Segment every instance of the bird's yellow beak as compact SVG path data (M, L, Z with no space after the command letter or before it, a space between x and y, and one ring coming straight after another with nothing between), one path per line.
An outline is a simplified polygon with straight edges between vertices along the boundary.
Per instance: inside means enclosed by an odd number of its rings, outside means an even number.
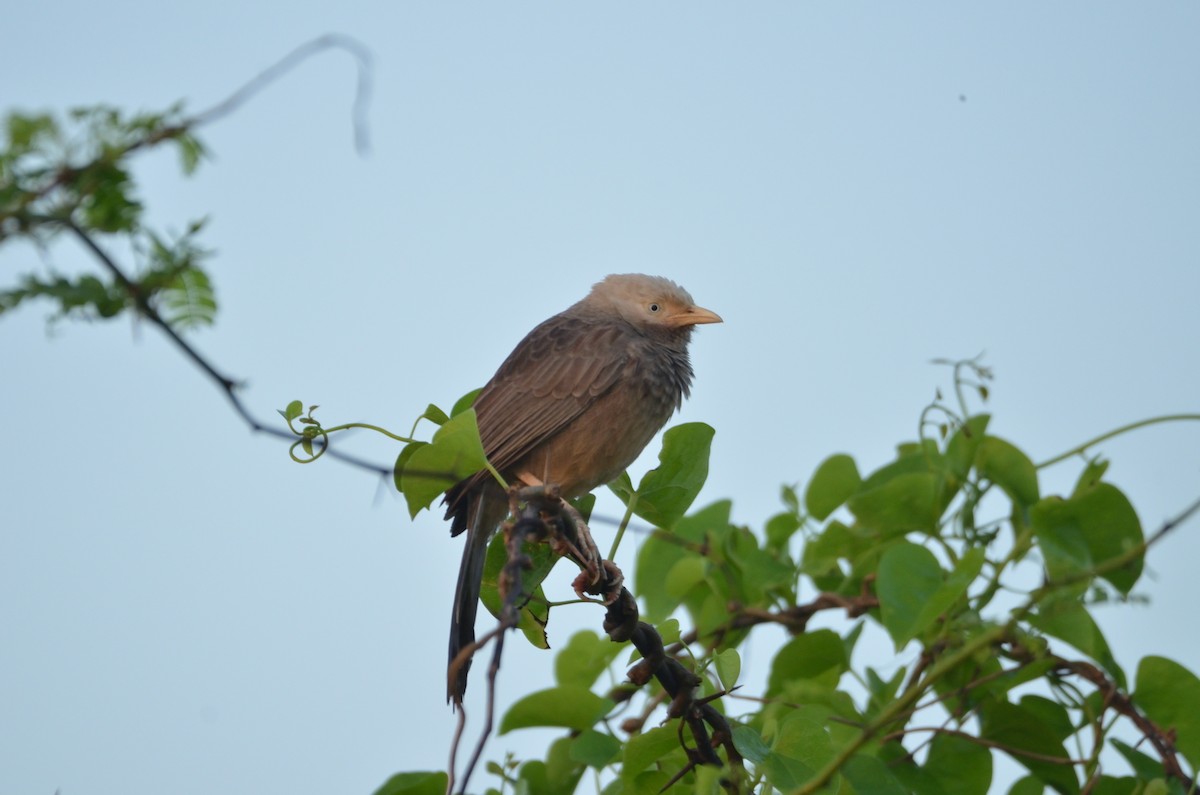
M691 306L670 318L672 325L678 327L723 322L722 318L714 312L704 308L695 306Z

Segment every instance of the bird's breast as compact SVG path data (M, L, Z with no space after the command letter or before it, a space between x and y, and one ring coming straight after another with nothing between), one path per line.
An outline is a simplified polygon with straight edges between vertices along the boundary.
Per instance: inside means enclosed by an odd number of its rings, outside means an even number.
M532 453L523 469L546 483L557 483L567 498L578 496L615 479L631 464L670 417L682 397L682 391L675 381L640 373L623 381L596 401L573 422Z

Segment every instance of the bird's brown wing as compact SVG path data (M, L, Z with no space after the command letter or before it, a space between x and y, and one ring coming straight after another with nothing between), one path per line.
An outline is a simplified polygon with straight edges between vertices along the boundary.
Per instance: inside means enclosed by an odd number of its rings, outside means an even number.
M600 321L563 313L548 320L533 330L513 351L481 393L475 403L483 445L491 463L501 472L519 463L545 442L582 415L597 399L611 390L636 364L631 349L630 331L619 321Z

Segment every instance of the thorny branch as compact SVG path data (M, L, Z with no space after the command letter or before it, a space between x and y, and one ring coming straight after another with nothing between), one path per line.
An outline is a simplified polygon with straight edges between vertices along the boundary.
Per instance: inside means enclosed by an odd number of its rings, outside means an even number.
M1093 685L1099 694L1103 705L1101 712L1111 709L1131 721L1143 738L1151 744L1162 761L1164 776L1180 781L1185 792L1195 792L1196 783L1186 772L1180 762L1171 730L1160 727L1138 710L1131 696L1123 691L1097 666L1086 661L1072 660L1051 653L1043 658L1018 644L1010 642L1005 644L1009 651L1009 656L1021 667L1041 659L1046 659L1053 663L1053 670L1057 673L1077 676ZM898 740L914 732L927 731L936 734L952 735L984 747L1000 750L1013 755L1061 765L1082 766L1087 760L1041 754L971 734L943 727L916 728L907 727L881 736L881 741ZM955 691L953 695L960 696L1000 677L1012 673L1011 668L977 679ZM904 715L905 720L920 709L929 706L931 702L919 706ZM1102 733L1097 715L1097 748ZM962 720L966 715L958 714L957 719ZM945 700L945 695L935 701Z
M1073 661L1052 654L1051 658L1056 664L1056 670L1076 675L1094 685L1103 697L1104 704L1130 720L1146 740L1150 742L1161 759L1166 777L1180 780L1186 792L1194 792L1196 784L1185 772L1179 761L1171 732L1160 727L1139 711L1130 696L1122 691L1096 665L1083 661Z
M723 748L729 766L742 771L743 759L734 746L732 728L710 701L696 698L702 679L665 650L661 636L653 626L640 620L634 596L623 586L623 573L609 560L596 565L598 554L587 530L569 505L560 499L555 486L521 488L510 492L510 498L523 505L516 521L505 526L508 558L500 579L502 607L497 627L461 653L451 665L450 677L476 651L492 642L494 651L489 669L485 721L476 745L462 777L461 785L456 783L454 767L466 708L460 709L460 729L453 740L450 761L448 793L464 792L492 729L495 697L494 687L506 631L517 626L519 609L525 598L520 574L532 565L522 549L526 542L548 541L585 572L576 581L576 589L599 597L607 607L603 626L612 641L633 643L643 658L628 671L629 681L639 688L656 678L670 702L667 709L668 719L680 719L681 743L689 761L666 786L679 780L697 765L723 765L716 749ZM630 698L633 691L626 687L609 695L617 702ZM739 791L738 782L728 779L721 783L730 791ZM682 733L686 727L694 745L688 745Z

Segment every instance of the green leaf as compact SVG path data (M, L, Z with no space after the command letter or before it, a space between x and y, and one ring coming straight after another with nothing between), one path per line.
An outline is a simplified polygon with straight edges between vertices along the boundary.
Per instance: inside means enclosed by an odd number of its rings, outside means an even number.
M769 548L779 550L783 549L794 534L803 524L796 514L789 512L782 512L770 517L765 526L765 534Z
M552 742L544 762L540 760L531 760L523 764L518 771L515 791L521 793L537 793L541 795L570 795L576 790L579 780L586 769L584 764L572 758L571 754L573 746L571 737L560 737Z
M757 606L767 602L767 594L791 587L795 577L795 567L791 562L782 560L774 554L760 547L757 536L745 528L738 528L726 537L725 549L727 561L734 569L736 581L740 587L740 601L749 605Z
M943 512L960 492L964 484L968 481L971 470L975 463L979 447L985 437L985 433L990 419L989 415L982 414L971 417L963 424L958 426L946 446L941 459L942 463L938 502L939 510ZM974 501L973 496L965 507L968 513Z
M971 547L956 564L954 570L941 584L920 609L915 622L918 634L933 624L944 615L951 614L951 610L965 593L981 571L986 555L983 547Z
M441 426L434 435L431 443L417 447L406 459L398 478L400 489L405 497L411 516L430 506L433 501L453 485L486 467L487 461L481 444L474 409L469 409L453 417Z
M581 731L590 728L614 706L612 701L594 694L587 688L576 686L559 686L532 693L520 699L511 706L503 717L499 729L499 735L516 729L536 727L559 727Z
M161 293L161 307L160 312L168 323L178 329L185 330L203 326L211 326L215 319L217 308L214 291L208 276L204 271L196 267L188 267L179 272L166 288Z
M876 585L876 593L880 602L881 620L891 636L898 650L923 631L937 617L936 613L931 616L925 608L932 598L943 587L943 572L934 555L927 548L908 542L900 542L889 548L883 555L879 564Z
M299 417L303 414L303 403L299 400L293 400L287 405L286 409L280 412L288 421L293 420Z
M1100 483L1067 500L1057 497L1048 497L1035 504L1030 514L1032 526L1042 552L1051 581L1081 577L1093 572L1096 566L1140 547L1143 537L1139 519L1128 500L1120 490L1108 483ZM1124 566L1104 572L1101 576L1126 595L1140 576L1143 564L1142 556L1138 555Z
M105 283L93 275L84 275L73 281L64 277L55 277L47 281L43 281L33 276L27 275L21 278L19 288L0 292L0 313L14 309L24 301L36 298L46 298L57 304L57 312L54 318L77 316L92 318L110 319L117 316L132 304L127 290L121 285L114 282Z
M1100 483L1069 500L1095 565L1100 565L1141 546L1143 542L1143 532L1136 512L1127 498L1117 487L1107 483ZM1123 594L1128 594L1140 577L1144 559L1139 555L1123 567L1100 574Z
M780 488L780 498L789 511L798 515L800 512L800 504L795 487L785 484Z
M442 771L436 772L417 772L399 773L394 775L375 791L374 795L444 795L448 782L448 775Z
M908 791L896 778L885 763L876 757L860 753L848 759L841 771L856 793L860 795L908 795Z
M607 733L598 732L593 729L586 729L571 741L570 758L574 760L599 770L605 767L620 754L623 746L620 740L612 735Z
M976 466L981 476L1001 487L1013 502L1023 508L1029 508L1039 500L1039 490L1036 469L1028 457L1019 449L1007 441L994 436L986 436L981 443L976 454Z
M524 552L528 559L529 565L521 570L521 589L529 597L520 608L518 616L518 627L533 646L543 649L550 648L545 629L549 619L549 609L541 584L557 562L558 558L548 544L537 543L524 545ZM499 590L500 577L509 557L503 533L496 533L489 542L480 589L480 599L489 612L496 617L500 615L503 601Z
M1037 613L1030 615L1028 620L1033 627L1047 634L1065 641L1097 662L1110 674L1121 688L1125 688L1125 676L1111 653L1110 649L1099 627L1084 606L1072 594L1059 598L1048 599L1039 604Z
M741 663L740 656L735 649L727 649L716 654L714 660L718 676L726 691L731 690L737 683L740 673Z
M843 638L843 646L847 660L852 659L855 648L864 628L865 621L859 620Z
M940 515L937 498L937 476L930 471L899 473L873 488L868 488L868 484L848 501L848 507L861 525L889 537L913 531L935 532Z
M100 159L92 162L78 171L70 187L79 194L84 227L94 231L112 233L133 231L138 224L143 207L132 195L133 181L128 172L113 161Z
M656 532L646 539L638 553L635 574L636 589L645 606L644 619L654 624L664 619L680 605L683 596L668 586L671 570L686 558L704 563L697 553L679 541L702 542L707 533L729 526L732 503L724 500L706 507L679 521L672 532ZM678 586L680 582L677 578L674 582Z
M1195 674L1181 665L1165 657L1147 656L1138 664L1134 702L1161 728L1174 731L1176 748L1187 758L1193 769L1200 768L1200 681Z
M933 738L923 769L940 784L943 791L949 795L987 795L993 776L993 761L991 751L977 743L948 734L938 734Z
M797 788L815 775L816 769L797 759L781 754L772 753L759 767L765 774L768 782L776 789L782 792L786 792Z
M809 514L819 521L823 521L835 510L842 505L860 488L862 481L853 457L845 454L836 454L824 460L818 467L810 481L805 493L805 503Z
M1030 521L1045 563L1047 574L1051 581L1061 581L1086 575L1093 571L1091 555L1069 501L1057 496L1050 496L1035 504L1030 513ZM1074 589L1072 593L1083 593L1086 589L1086 581Z
M758 764L764 761L770 754L770 748L763 740L759 732L750 726L742 724L738 724L733 728L732 735L735 747L741 755L752 762Z
M1035 717L1038 723L1050 730L1059 741L1064 741L1074 733L1075 729L1065 706L1056 701L1038 695L1030 694L1021 697L1020 707Z
M671 569L687 556L694 554L655 534L648 538L642 545L638 553L635 579L637 592L644 606L643 613L644 620L654 623L667 617L678 607L681 601L680 597L669 590L667 586L667 578Z
M685 596L694 588L704 582L708 564L705 559L698 556L692 555L678 560L668 573L665 582L666 592L678 601L682 601Z
M902 667L894 672L890 680L883 680L873 668L867 667L866 672L867 685L870 695L868 710L869 715L875 715L894 700L903 682L907 669ZM862 627L861 623L857 626Z
M1140 781L1150 781L1165 776L1164 766L1161 761L1150 756L1136 749L1117 738L1110 739L1112 745L1126 760Z
M405 445L397 456L396 462L393 467L393 478L395 487L397 491L403 493L402 480L404 469L413 455L421 448L426 446L430 443L421 441L415 441Z
M965 424L957 429L947 444L943 458L947 470L960 483L965 481L975 461L979 446L985 437L986 429L991 417L986 414L971 416Z
M664 434L659 466L647 472L639 484L633 512L658 527L671 528L688 510L707 478L710 449L714 430L704 423L686 423L667 430Z
M555 670L556 680L559 685L571 685L590 688L622 650L622 645L611 641L607 637L603 638L588 630L581 630L573 635L559 652L555 660Z
M793 710L780 722L778 730L773 739L771 756L763 766L768 772L768 776L776 787L785 790L792 789L807 780L832 759L833 751L831 739L819 710L805 705Z
M665 770L657 769L652 769L631 777L630 779L622 778L614 782L604 791L603 795L661 795L666 788L671 777ZM682 753L675 757L682 759Z
M193 175L206 152L202 143L190 133L183 133L175 137L180 157L181 169L186 176Z
M418 419L426 419L435 424L440 426L449 420L449 416L439 407L432 403L429 403L424 411Z
M998 743L1011 758L1023 766L1044 783L1063 795L1076 795L1081 790L1073 766L1050 762L1038 757L1070 758L1061 740L1051 728L1040 722L1038 716L1025 708L1005 702L993 702L980 704L981 736L985 739ZM1034 755L1026 754L1021 751L1027 751Z
M630 501L634 496L634 489L628 472L622 472L619 476L607 485L610 490L619 498L624 505L628 506Z
M55 140L59 135L58 125L53 117L48 114L32 114L28 115L10 112L5 121L8 143L2 148L11 150L17 154L22 154L40 145L43 139Z
M730 619L728 594L721 581L710 578L705 587L694 589L688 596L685 603L692 617L695 631L702 637L714 633L720 628L727 628ZM726 647L737 644L744 635L745 630L740 630L724 637L721 643Z
M483 387L479 387L466 393L455 402L451 410L451 415L458 415L467 409L472 407Z
M1031 776L1025 776L1014 783L1010 789L1008 795L1042 795L1045 791L1045 786L1042 781L1035 777Z
M1108 461L1097 458L1089 461L1077 481L1072 497L1079 496L1087 490L1099 485L1109 466Z
M595 504L596 498L594 493L590 492L573 499L570 502L586 523L590 522L591 514Z
M680 750L678 726L668 725L654 728L629 738L625 745L621 775L623 779L628 780L645 770L651 765L675 751Z
M796 636L781 648L773 660L768 683L768 696L783 694L788 684L799 681L810 680L825 688L833 689L848 665L841 637L829 629L821 629Z
M1101 775L1092 791L1093 795L1155 795L1150 786L1143 789L1141 783L1134 777L1117 777L1105 775ZM1165 786L1158 795L1168 795Z
M828 576L837 576L841 575L840 560L853 560L869 546L870 540L859 529L852 529L834 519L821 531L807 540L802 553L801 571L811 577ZM821 589L834 590L830 585L818 585Z
M679 641L681 636L681 628L678 620L674 618L669 618L659 623L656 628L664 645L670 645Z

